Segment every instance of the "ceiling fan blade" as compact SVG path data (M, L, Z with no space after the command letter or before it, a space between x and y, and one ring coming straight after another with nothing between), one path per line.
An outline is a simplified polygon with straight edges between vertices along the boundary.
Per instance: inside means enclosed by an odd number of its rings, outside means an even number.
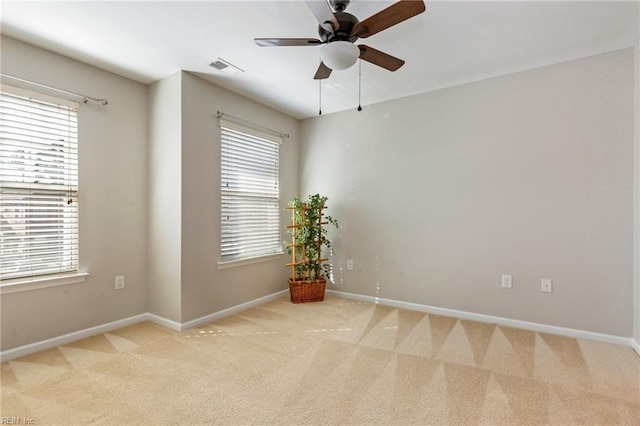
M319 39L305 38L254 38L254 42L259 46L265 47L284 46L302 46L317 45L322 43Z
M321 27L328 31L332 34L340 26L331 8L326 0L306 0L307 5L314 15L318 21Z
M360 59L367 61L373 64L381 67L386 69L390 71L395 71L404 65L405 61L370 47L365 45L359 45L358 47L360 50Z
M314 77L314 79L319 80L325 79L329 77L332 71L333 70L329 68L322 62L321 62L316 73Z
M399 1L355 25L353 29L353 35L363 38L368 37L421 13L426 10L423 0L399 0Z

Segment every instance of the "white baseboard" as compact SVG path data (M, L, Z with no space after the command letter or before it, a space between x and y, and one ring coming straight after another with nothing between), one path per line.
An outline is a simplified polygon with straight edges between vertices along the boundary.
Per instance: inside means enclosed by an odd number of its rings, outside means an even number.
M159 325L176 331L180 331L206 324L279 298L288 293L289 289L278 292L231 307L184 323L179 323L151 313L145 313L52 338L0 352L0 363L70 343L99 334L145 321L151 321ZM327 289L327 293L343 298L379 304L392 307L495 324L518 328L527 330L609 343L632 347L640 355L640 345L635 339L554 326L456 310L368 296Z
M62 345L68 344L82 339L90 337L116 329L135 324L149 319L146 314L140 314L134 316L81 330L30 344L10 349L0 352L0 362L2 362L21 357Z
M74 342L86 338L145 321L150 321L167 328L177 331L181 331L217 320L224 317L229 316L264 303L279 298L290 290L283 290L278 292L207 315L181 324L177 322L151 313L145 313L93 327L66 334L30 344L10 349L0 352L0 362L4 362L13 359L29 355L38 352Z
M168 328L175 331L181 331L181 325L180 323L160 316L155 314L150 313L146 313L146 320L150 321L163 327Z
M240 312L276 299L290 292L286 289L275 293L234 306L222 310L181 324L181 331L209 323L222 318L233 315Z
M633 347L640 354L639 347L633 339L599 333L542 324L506 318L437 307L370 296L356 294L332 290L326 290L327 293L340 297L355 300L379 304L392 307L463 319L495 324L538 332L546 333L601 342ZM632 342L636 344L634 347Z

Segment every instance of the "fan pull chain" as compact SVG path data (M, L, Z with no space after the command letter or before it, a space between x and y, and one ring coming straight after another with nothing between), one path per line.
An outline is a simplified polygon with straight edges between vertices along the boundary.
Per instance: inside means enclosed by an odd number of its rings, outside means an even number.
M317 80L319 81L319 115L322 115L321 105L322 99L321 89L322 87L322 79Z
M361 69L362 61L363 60L359 59L359 83L358 102L358 106L357 111L362 111L361 102L361 80L362 74Z

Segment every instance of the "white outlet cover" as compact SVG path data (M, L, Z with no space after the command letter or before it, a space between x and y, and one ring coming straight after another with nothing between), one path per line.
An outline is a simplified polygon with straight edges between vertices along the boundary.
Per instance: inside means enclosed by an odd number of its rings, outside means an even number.
M116 276L115 279L115 289L117 290L126 288L125 287L125 277L123 276Z
M550 279L542 279L541 282L541 291L547 293L551 293L553 290L552 280Z
M512 276L507 274L503 274L501 283L503 288L512 288Z

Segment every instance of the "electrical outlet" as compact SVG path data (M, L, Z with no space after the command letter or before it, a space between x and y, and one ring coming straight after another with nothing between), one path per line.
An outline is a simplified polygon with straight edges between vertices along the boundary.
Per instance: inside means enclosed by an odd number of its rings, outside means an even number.
M116 276L115 279L115 289L117 290L124 289L125 287L125 277L123 276Z
M353 270L354 265L353 264L353 260L347 260L347 270Z
M502 277L502 287L505 288L512 288L512 277L511 275L503 274Z
M542 279L541 282L541 291L547 293L551 293L552 291L552 280L550 279Z

